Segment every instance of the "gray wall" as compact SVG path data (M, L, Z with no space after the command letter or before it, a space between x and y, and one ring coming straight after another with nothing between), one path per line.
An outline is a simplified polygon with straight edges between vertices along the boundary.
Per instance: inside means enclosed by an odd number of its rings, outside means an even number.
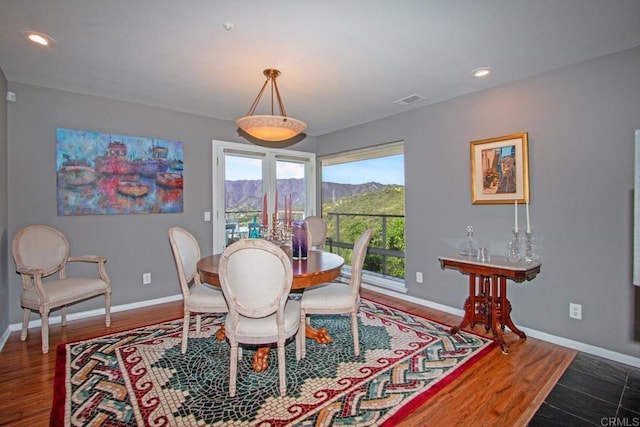
M116 306L179 294L176 269L170 250L167 233L170 226L179 225L189 230L199 239L203 253L211 253L213 247L211 223L203 221L203 212L212 210L211 159L211 139L238 142L245 142L237 135L235 123L157 108L22 84L9 82L9 88L17 94L17 102L9 105L8 117L9 165L8 186L9 214L8 235L12 237L22 226L41 223L53 226L64 232L70 240L72 254L100 254L108 257L107 271L112 281L112 303ZM161 214L56 216L55 131L57 127L87 130L136 136L181 140L184 144L184 212L179 214ZM21 319L19 302L21 286L10 253L2 258L9 264L9 323L19 323ZM69 308L71 313L105 306L102 299L93 299ZM305 151L315 151L315 138L310 137L290 148ZM143 272L152 272L152 285L142 285ZM6 295L2 300L3 305L8 304ZM32 319L40 318L37 314L33 314Z
M631 278L633 159L633 133L640 125L640 52L639 48L398 115L317 138L309 138L292 148L321 155L397 140L405 140L407 229L407 280L410 295L453 307L461 307L467 292L466 279L455 271L441 271L436 257L455 251L464 238L466 224L474 225L477 238L495 253L504 252L506 238L513 223L513 206L470 205L469 141L529 131L532 226L543 258L542 272L534 281L522 284L509 283L509 295L514 307L512 317L518 325L636 357L640 356L640 343L632 341L634 311ZM113 303L119 305L177 294L176 271L167 242L166 230L172 225L182 225L198 236L205 254L213 248L209 223L202 222L203 211L211 209L211 139L240 141L233 123L144 106L9 82L9 90L16 92L19 101L8 106L8 222L3 243L21 227L33 223L51 224L70 237L73 253L100 253L109 257L108 270L113 282ZM55 194L55 127L64 127L181 140L185 143L185 213L170 214L57 217ZM19 294L21 285L8 253L3 256L9 267L9 323L20 322ZM568 302L583 304L583 321L568 319ZM72 308L76 311L102 307L97 299ZM142 287L141 273L152 271L153 284ZM424 271L425 284L414 283L415 271Z
M8 263L3 260L7 260L8 244L9 240L8 235L8 207L7 170L8 163L7 154L7 102L0 102L0 336L6 331L9 324L8 273L9 275ZM3 99L7 91L7 81L1 68L0 70L0 95Z
M523 132L529 133L530 209L532 226L542 257L542 271L535 280L521 284L508 283L508 294L513 306L512 319L518 325L636 357L640 356L640 342L633 342L634 294L631 278L633 161L634 151L634 129L640 128L640 48L631 50L547 73L515 83L484 91L319 137L317 156L401 139L405 141L406 215L407 240L406 245L406 278L410 295L453 307L461 307L467 293L467 279L454 270L442 271L436 258L456 251L464 238L466 224L474 225L476 237L496 253L506 254L506 241L514 219L514 205L470 205L470 141ZM569 302L582 304L582 321L568 319ZM415 283L415 271L424 271L424 284ZM524 226L524 210L520 208L520 225Z

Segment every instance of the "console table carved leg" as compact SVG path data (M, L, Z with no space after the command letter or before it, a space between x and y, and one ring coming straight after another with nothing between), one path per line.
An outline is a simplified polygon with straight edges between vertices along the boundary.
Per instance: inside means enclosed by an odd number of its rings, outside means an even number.
M492 296L490 278L487 276L480 276L478 285L480 294L479 293L478 297L480 301L478 312L479 317L480 315L484 323L485 331L491 330L491 321L492 317L491 308L491 294Z
M504 330L505 325L512 331L517 334L520 338L525 339L527 335L522 331L517 328L512 321L510 315L512 308L510 302L506 297L506 292L507 278L501 275L500 280L500 295L501 317L501 323Z
M498 275L494 274L491 279L491 328L499 343L504 354L508 354L508 349L503 334L502 325L500 321L503 313L502 307L498 308L500 304L498 291L499 283ZM500 308L500 316L497 314Z
M469 276L469 295L465 301L464 305L464 309L465 313L463 319L458 325L451 328L450 331L451 334L455 334L468 325L474 326L476 321L476 276L472 272Z

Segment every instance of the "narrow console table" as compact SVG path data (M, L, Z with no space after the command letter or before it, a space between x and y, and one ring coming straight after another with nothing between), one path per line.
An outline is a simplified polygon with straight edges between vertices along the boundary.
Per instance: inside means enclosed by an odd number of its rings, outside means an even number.
M534 279L541 269L541 262L528 263L523 261L519 262L509 262L506 257L492 255L490 262L482 262L470 257L455 255L447 257L442 256L438 258L442 268L458 269L463 274L469 274L469 295L464 304L464 317L458 326L453 327L450 332L454 334L468 325L473 328L477 322L484 324L487 331L491 330L498 340L504 353L509 353L503 335L503 331L506 325L521 338L526 338L525 333L519 330L513 323L510 316L512 306L507 297L507 278L517 282Z

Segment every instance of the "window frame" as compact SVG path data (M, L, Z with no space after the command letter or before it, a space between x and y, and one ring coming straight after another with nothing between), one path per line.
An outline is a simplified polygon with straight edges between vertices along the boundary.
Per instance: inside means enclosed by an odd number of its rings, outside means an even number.
M317 176L319 188L322 188L323 179L322 172L324 166L328 166L391 156L402 154L404 157L404 140L400 140L392 142L358 149L318 156L318 169ZM390 276L384 276L378 273L363 270L362 281L362 285L370 285L387 289L397 292L406 293L406 263L405 265L405 276L404 280ZM342 281L348 281L351 276L351 266L345 265L342 271ZM322 215L322 195L320 191L318 198L318 207L319 215ZM405 201L405 219L406 217L406 199ZM406 240L406 228L405 230L405 242ZM406 250L405 252L405 261L406 259Z
M267 191L268 207L268 212L273 212L275 201L276 175L276 164L277 160L294 161L299 161L305 165L306 202L304 209L304 217L314 215L316 211L316 157L315 153L257 146L218 140L212 140L212 220L213 247L214 253L220 253L224 249L225 235L225 201L224 197L225 171L224 154L237 154L263 159L262 177L263 183L263 191Z

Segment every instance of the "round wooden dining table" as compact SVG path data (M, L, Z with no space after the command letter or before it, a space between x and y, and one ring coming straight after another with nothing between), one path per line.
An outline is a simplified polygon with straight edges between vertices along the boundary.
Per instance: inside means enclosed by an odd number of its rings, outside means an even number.
M340 255L320 250L310 249L306 260L292 260L293 274L292 290L302 290L306 288L332 281L340 276L344 260ZM218 267L221 254L213 254L199 260L196 267L202 282L220 287ZM307 323L305 331L306 337L313 339L322 344L327 344L331 342L331 338L325 328L314 329ZM269 347L258 348L254 356L253 367L255 371L259 372L266 369ZM220 339L224 339L224 326L216 335ZM283 248L286 252L290 251L290 248Z
M340 255L320 250L310 249L306 260L292 260L293 274L293 279L292 290L300 290L312 286L332 281L340 276L344 260ZM200 259L197 264L197 268L202 282L220 286L218 271L218 267L221 254L215 254Z

